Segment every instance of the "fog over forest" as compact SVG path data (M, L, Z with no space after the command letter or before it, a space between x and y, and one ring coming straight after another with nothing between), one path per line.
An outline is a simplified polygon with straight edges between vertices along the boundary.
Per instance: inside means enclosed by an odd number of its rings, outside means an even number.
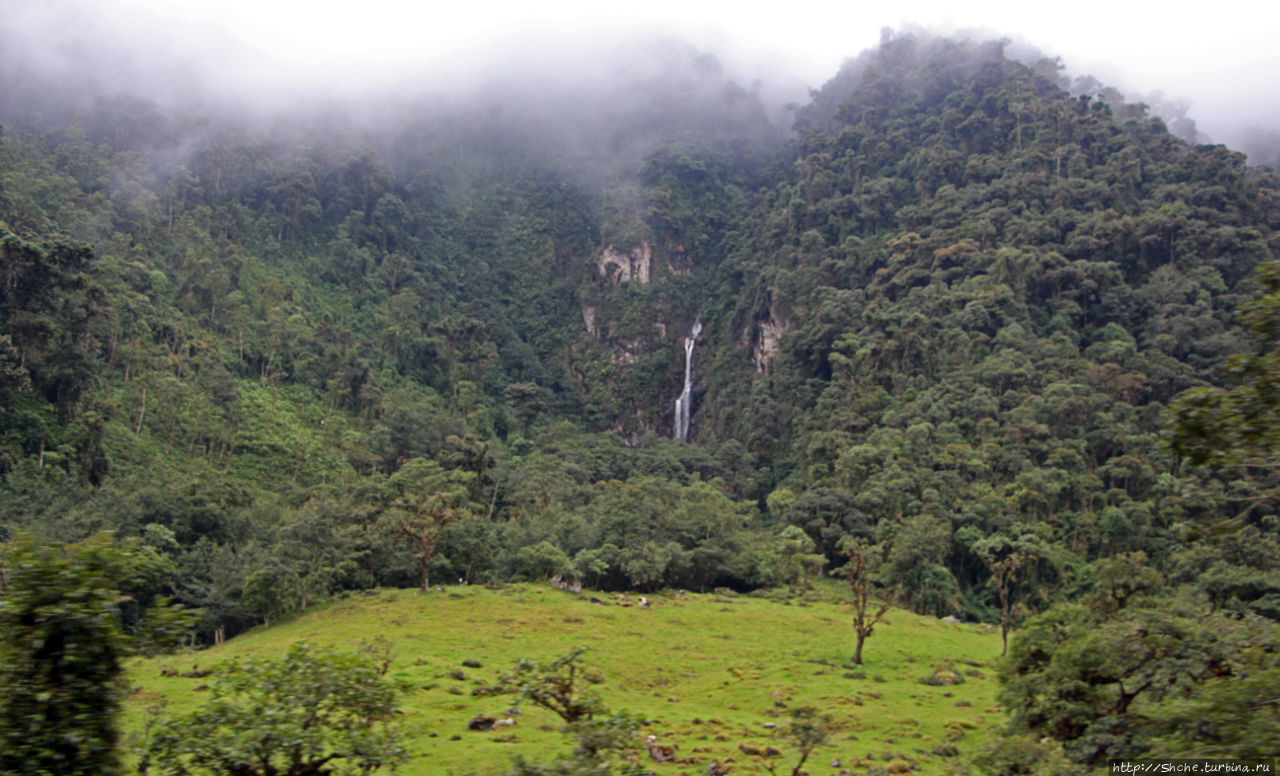
M46 103L48 94L78 94L84 108L94 97L127 95L186 112L197 121L297 125L302 115L349 129L388 129L391 115L441 115L500 104L527 117L530 135L551 119L562 141L571 144L621 116L672 107L671 82L664 80L695 58L753 95L783 132L790 126L787 108L801 103L835 73L838 62L874 45L886 28L868 29L870 14L843 39L786 40L795 33L781 20L744 20L730 15L712 25L658 18L584 18L577 25L556 16L568 12L553 6L542 23L504 12L489 20L456 16L427 21L414 11L375 2L361 18L346 18L338 9L321 5L282 25L288 4L269 4L254 11L231 4L220 10L190 2L178 10L144 3L18 2L0 20L5 43L0 62L6 89L0 107L7 122L73 109ZM1111 55L1097 51L1128 19L1121 14L1095 34L1082 36L1071 19L1062 19L1054 39L1038 39L1014 27L1022 17L1005 12L998 27L908 7L895 29L979 40L1010 38L1010 55L1027 63L1046 57L1059 60L1076 93L1112 91L1106 98L1145 103L1183 139L1226 144L1251 155L1251 163L1275 165L1280 158L1280 118L1269 56L1251 44L1265 17L1241 23L1232 38L1216 37L1232 9L1195 22L1161 19L1133 33L1132 44L1115 48ZM1189 65L1165 76L1158 69L1171 60ZM984 18L981 5L968 13L976 21ZM1203 33L1181 33L1184 23ZM1169 48L1184 53L1170 60ZM599 104L613 106L603 116Z

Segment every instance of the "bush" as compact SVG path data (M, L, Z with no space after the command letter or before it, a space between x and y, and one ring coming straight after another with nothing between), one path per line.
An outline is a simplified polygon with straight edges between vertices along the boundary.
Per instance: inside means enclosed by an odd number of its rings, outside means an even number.
M201 709L157 723L143 755L143 766L154 765L158 774L234 773L240 776L269 776L276 773L317 774L335 772L337 760L362 773L372 773L384 766L393 767L407 757L394 722L397 695L404 688L385 677L385 669L362 655L314 648L299 642L280 660L244 659L221 666L211 684L212 697Z

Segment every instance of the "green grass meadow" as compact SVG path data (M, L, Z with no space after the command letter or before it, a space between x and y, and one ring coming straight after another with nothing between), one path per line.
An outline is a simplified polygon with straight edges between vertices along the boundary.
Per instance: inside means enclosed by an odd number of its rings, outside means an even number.
M705 774L712 759L731 764L735 775L769 773L761 758L742 753L739 746L780 748L777 771L788 774L797 757L780 735L794 706L811 705L832 717L838 732L805 765L809 774L878 773L954 774L969 771L967 763L1000 721L994 667L1001 646L998 632L987 627L949 623L893 609L866 644L863 667L849 665L853 642L849 608L830 592L811 592L801 597L674 593L652 595L647 609L602 593L593 593L603 604L544 585L516 584L501 588L457 587L426 594L410 590L380 590L348 595L284 622L244 634L214 649L130 662L131 693L126 710L127 737L136 743L147 707L161 701L174 713L200 704L207 679L162 675L162 667L181 672L209 668L234 655L279 656L295 641L354 648L376 636L388 640L394 653L391 673L418 688L403 698L403 725L413 757L402 771L406 776L499 772L518 754L534 761L548 760L571 747L555 716L528 705L513 726L486 732L469 732L467 723L477 712L501 716L513 699L506 696L475 697L470 693L479 681L491 681L521 658L550 659L585 644L587 664L603 673L605 682L593 686L610 708L636 713L650 721L644 732L675 748L678 762L657 764L641 749L642 760L658 774ZM920 682L941 667L964 677L959 684L936 686Z

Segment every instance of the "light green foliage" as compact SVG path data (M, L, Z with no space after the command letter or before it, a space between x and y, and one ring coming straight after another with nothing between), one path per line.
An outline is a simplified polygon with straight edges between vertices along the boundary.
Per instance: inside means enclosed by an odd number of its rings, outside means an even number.
M271 389L249 384L239 387L236 410L242 421L232 426L236 431L235 445L242 455L231 466L242 467L237 473L262 485L277 483L286 476L290 482L314 483L322 479L327 473L341 470L340 458L327 429L330 414L317 404L309 393L288 389Z
M820 576L822 569L826 562L826 556L814 553L816 546L812 539L800 528L794 525L786 525L776 538L779 563L773 579L777 582L784 582L789 585L805 585L811 577Z
M329 774L369 774L395 768L406 756L394 718L399 688L369 656L298 643L277 660L247 658L222 664L210 684L210 699L198 709L178 716L163 717L152 726L142 759L154 772L167 775L208 774L215 776L268 776L283 773L299 776Z
M526 578L542 581L546 581L557 575L563 575L571 579L576 578L578 574L577 566L563 551L548 541L544 540L537 544L524 547L517 551L514 562L519 573ZM589 558L584 558L584 571L588 573L598 573L604 569Z

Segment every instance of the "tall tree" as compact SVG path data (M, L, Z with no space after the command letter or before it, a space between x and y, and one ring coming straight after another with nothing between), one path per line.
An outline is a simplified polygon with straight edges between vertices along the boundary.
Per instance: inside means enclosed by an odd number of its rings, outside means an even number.
M29 372L33 387L65 415L88 387L94 374L91 320L106 311L107 302L101 289L90 281L89 270L95 259L94 251L86 246L55 239L39 244L27 241L10 232L0 222L0 326L11 338L20 355L19 365Z
M850 586L855 646L852 661L860 666L863 662L863 647L866 639L873 635L875 627L891 607L887 599L874 606L872 597L875 567L874 558L876 548L857 538L849 537L841 543L841 549L848 559L843 571Z
M430 590L430 566L436 555L436 545L441 532L446 526L470 514L476 507L468 498L468 487L475 478L474 473L442 468L435 460L414 458L404 464L388 481L394 495L383 516L391 529L412 546L419 562L421 575L421 590L425 592Z
M1049 565L1048 558L1052 553L1037 536L1029 532L1011 536L1002 533L986 537L974 543L971 548L987 567L1000 607L1000 619L1002 642L1002 656L1007 653L1009 632L1024 605L1018 601L1020 584L1036 570L1036 564Z

